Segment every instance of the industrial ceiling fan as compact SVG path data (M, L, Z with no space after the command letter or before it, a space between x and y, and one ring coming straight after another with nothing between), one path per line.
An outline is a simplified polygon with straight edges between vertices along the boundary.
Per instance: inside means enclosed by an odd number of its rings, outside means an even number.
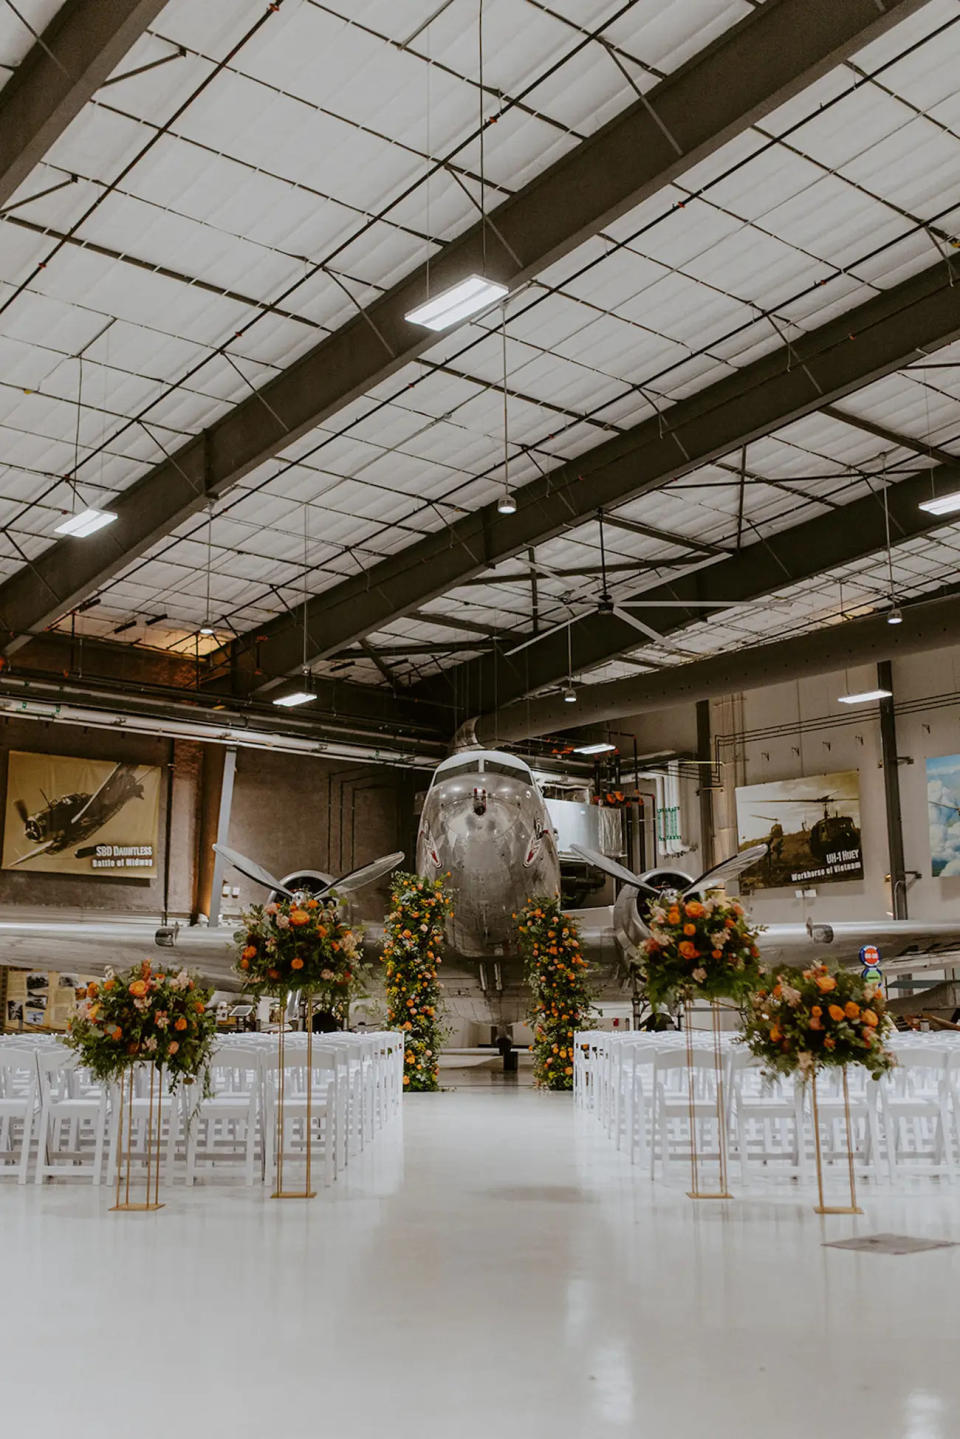
M628 600L618 603L609 591L606 564L603 509L598 509L597 514L600 540L601 590L592 612L612 615L657 644L668 645L677 652L685 653L681 647L671 642L664 635L631 612L635 609L654 608L694 610L699 609L729 609L744 602L693 599L689 600ZM585 617L590 611L585 609L583 614L577 615L553 625L526 639L504 652L506 656L514 655ZM562 580L563 576L543 563L533 559L530 563L531 568L547 577ZM586 605L586 601L560 599L570 610L576 605Z

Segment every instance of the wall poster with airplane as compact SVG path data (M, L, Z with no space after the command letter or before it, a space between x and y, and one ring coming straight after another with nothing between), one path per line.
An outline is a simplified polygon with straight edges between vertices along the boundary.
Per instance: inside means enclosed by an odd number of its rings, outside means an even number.
M741 891L863 879L858 771L854 770L771 782L737 788L736 799L739 848L766 842L767 856L740 876Z
M960 754L926 758L926 769L929 833L931 856L931 870L933 877L951 877L960 875Z
M2 868L70 874L104 874L134 878L156 878L161 767L12 751L9 755L2 857Z

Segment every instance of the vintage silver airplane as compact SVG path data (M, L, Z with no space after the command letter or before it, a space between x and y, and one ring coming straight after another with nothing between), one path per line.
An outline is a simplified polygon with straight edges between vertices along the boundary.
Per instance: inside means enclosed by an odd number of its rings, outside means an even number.
M545 801L531 769L523 760L501 751L475 750L455 754L436 767L421 815L417 845L417 871L429 877L449 875L455 903L444 970L449 1006L502 1025L523 1014L526 1000L513 916L532 897L560 892L560 865L555 836ZM217 926L162 925L146 919L107 919L84 912L17 915L8 911L0 921L0 964L96 974L108 963L120 968L148 957L194 966L221 990L241 987L232 970L232 924ZM576 910L584 951L594 964L604 999L624 998L630 967L647 935L646 918L650 902L666 889L693 895L727 882L766 853L762 845L735 855L697 878L663 867L637 875L608 856L580 848L579 857L622 885L614 904ZM886 973L944 967L944 953L960 947L960 924L882 920L876 922L810 922L769 926L759 939L764 958L772 963L804 962L823 957L855 963L861 944L879 945ZM307 869L278 880L255 861L221 846L223 857L267 891L355 894L402 862L403 854L394 853L339 878ZM367 926L364 943L376 950L383 926Z

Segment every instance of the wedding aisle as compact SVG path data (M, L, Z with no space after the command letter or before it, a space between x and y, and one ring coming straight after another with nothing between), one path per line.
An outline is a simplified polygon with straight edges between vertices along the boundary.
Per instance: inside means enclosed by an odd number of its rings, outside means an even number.
M631 1170L590 1121L576 1118L570 1097L501 1087L407 1097L402 1120L312 1203L278 1203L236 1184L168 1189L166 1209L155 1215L109 1215L110 1193L83 1186L0 1186L3 1268L0 1343L5 1383L4 1433L33 1439L228 1436L287 1439L473 1439L498 1434L581 1439L617 1435L702 1439L796 1439L816 1433L859 1439L946 1439L960 1431L960 1384L956 1364L959 1249L896 1257L823 1248L822 1239L883 1231L960 1240L955 1193L868 1196L864 1217L820 1219L790 1196L694 1206L679 1192Z

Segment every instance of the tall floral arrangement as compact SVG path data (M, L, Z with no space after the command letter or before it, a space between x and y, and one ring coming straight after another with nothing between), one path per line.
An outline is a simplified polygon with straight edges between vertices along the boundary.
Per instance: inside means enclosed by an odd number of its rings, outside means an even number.
M440 984L437 976L442 957L447 919L452 915L452 902L443 877L432 880L413 873L395 873L391 888L391 907L386 921L382 954L389 1022L404 1032L405 1044L403 1085L409 1091L434 1091L438 1089L438 1057L442 1037Z
M723 893L708 894L705 899L685 898L669 890L650 908L648 922L650 936L644 947L641 970L648 998L654 1007L701 997L708 1000L729 999L741 1004L759 987L762 973L757 942L760 927L752 926L742 904Z
M174 974L145 962L119 975L107 967L103 981L90 983L79 998L65 1041L101 1080L116 1082L133 1063L150 1062L165 1070L174 1088L180 1081L192 1081L207 1070L216 1039L215 1013L207 1008L213 991L201 985L197 976L183 969Z
M743 1040L752 1053L763 1060L769 1071L810 1076L819 1068L860 1063L875 1079L894 1066L896 1058L885 1042L893 1030L881 987L861 974L843 969L831 974L823 963L801 970L783 969L753 996L745 1020Z
M335 896L321 901L303 893L292 898L255 906L241 916L242 927L234 934L237 954L235 969L246 989L256 995L278 995L300 990L316 998L341 1021L346 1019L350 1001L362 992L365 973L360 944L362 936L342 918Z
M587 963L581 952L579 930L575 920L562 911L558 897L533 899L517 916L519 945L534 1006L531 1018L534 1035L534 1074L536 1085L553 1090L569 1090L573 1088L574 1033L588 1027L591 1002Z

